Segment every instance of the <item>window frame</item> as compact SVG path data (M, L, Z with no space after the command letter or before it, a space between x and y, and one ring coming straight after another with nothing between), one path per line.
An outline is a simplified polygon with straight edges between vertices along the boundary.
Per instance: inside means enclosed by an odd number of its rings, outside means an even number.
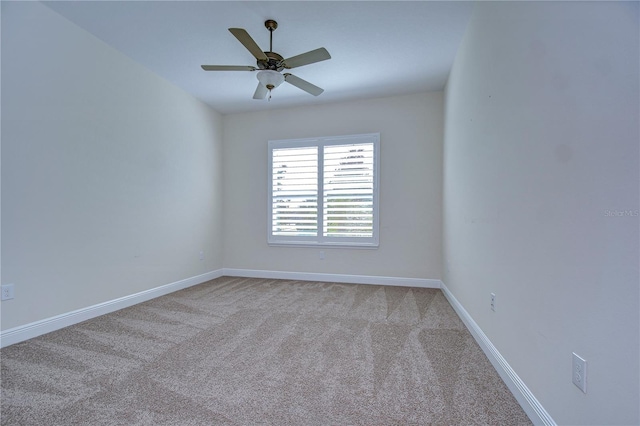
M365 134L278 140L269 140L267 146L268 161L267 172L267 242L269 246L329 247L364 248L379 248L379 232L380 200L379 193L380 171L380 133L367 133ZM324 210L324 146L335 145L368 144L373 143L373 178L372 237L336 237L324 236L324 222L323 218ZM318 147L317 184L317 234L313 236L285 236L273 235L273 149L299 148Z

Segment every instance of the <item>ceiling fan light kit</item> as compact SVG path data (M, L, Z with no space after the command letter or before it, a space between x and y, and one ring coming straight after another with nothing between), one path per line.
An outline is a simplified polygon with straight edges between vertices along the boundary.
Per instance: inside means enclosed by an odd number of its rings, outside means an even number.
M277 87L285 81L285 79L283 75L276 71L270 70L263 70L257 73L257 78L259 81L270 93L272 89ZM271 97L269 95L269 100Z
M278 72L270 70L263 70L257 73L257 78L266 88L270 90L274 88L279 86L284 80L284 76Z
M260 70L256 76L259 82L254 94L253 99L263 99L270 93L272 89L276 88L285 81L315 96L321 94L324 90L290 73L281 74L281 70L294 68L330 59L331 57L325 48L320 48L286 59L278 53L274 52L272 47L273 33L278 26L276 20L265 20L265 26L270 33L270 51L263 51L245 30L240 28L229 28L229 30L257 60L257 68L252 66L218 65L201 65L202 69L206 71L253 71Z

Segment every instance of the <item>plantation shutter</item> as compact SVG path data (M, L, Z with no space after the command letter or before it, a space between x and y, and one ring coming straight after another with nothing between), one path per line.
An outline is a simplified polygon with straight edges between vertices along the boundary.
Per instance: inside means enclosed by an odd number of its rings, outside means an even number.
M323 237L371 237L373 233L374 152L373 142L364 144L332 145L324 146L323 203Z
M280 236L316 236L318 228L317 212L318 208L318 146L311 147L274 149L272 155L272 234Z
M268 243L279 245L321 245L378 247L378 228L379 134L358 135L290 140L269 141L268 187Z

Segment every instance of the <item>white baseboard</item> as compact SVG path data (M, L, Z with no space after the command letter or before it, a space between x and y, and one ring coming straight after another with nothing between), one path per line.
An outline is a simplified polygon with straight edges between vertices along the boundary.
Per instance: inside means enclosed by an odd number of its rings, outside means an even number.
M441 288L445 296L484 352L505 383L530 419L536 425L543 425L556 426L556 423L504 358L478 325L460 303L449 290L443 282Z
M318 273L278 271L243 269L223 268L223 275L237 277L276 279L310 281L361 284L413 287L432 288L441 288L441 281L437 279L391 277L356 275Z
M70 312L0 332L0 347L4 347L30 339L92 318L119 310L161 296L211 280L222 276L222 268L207 273L192 277L144 291Z

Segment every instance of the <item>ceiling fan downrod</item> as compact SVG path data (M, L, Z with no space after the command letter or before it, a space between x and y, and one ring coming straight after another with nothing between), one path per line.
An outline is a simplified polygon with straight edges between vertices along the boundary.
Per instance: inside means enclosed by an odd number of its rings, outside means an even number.
M273 51L272 46L272 44L273 32L277 29L278 25L276 21L274 20L268 19L270 20L265 21L265 26L268 30L270 33L270 47L269 51L271 52Z

